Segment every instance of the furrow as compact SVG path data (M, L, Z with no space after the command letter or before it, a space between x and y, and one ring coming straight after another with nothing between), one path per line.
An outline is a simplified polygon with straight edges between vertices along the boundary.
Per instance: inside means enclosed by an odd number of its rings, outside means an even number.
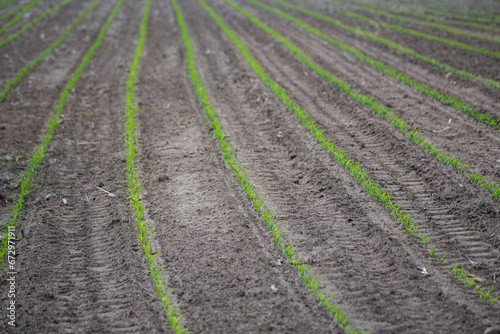
M30 195L26 224L19 228L24 236L19 243L20 255L18 259L19 267L19 285L28 287L19 291L19 329L24 333L85 332L100 333L113 333L164 332L158 315L161 308L154 304L155 296L147 277L143 260L135 239L133 224L128 222L127 213L123 208L127 200L117 191L125 185L114 173L122 167L121 157L115 155L122 147L120 133L121 107L123 103L123 86L119 83L124 81L126 73L112 65L121 57L133 56L129 52L133 45L132 37L125 42L112 36L97 53L86 69L64 114L62 126L56 132L47 158L49 162L36 173L36 180L40 187ZM116 23L110 27L110 31L117 29L121 36L132 36L138 27L137 14L142 3L126 2L122 11L118 11L123 2L115 2ZM92 99L91 108L96 111L95 115L85 117L81 101L94 95L92 90L85 92L84 87L97 85L108 87L107 99ZM100 140L99 147L89 147L76 142ZM113 198L95 187L101 183L101 187L118 194ZM90 118L95 123L95 127L81 126ZM53 194L49 199L45 199L47 193ZM122 47L114 47L119 42Z
M408 38L395 33L384 36L378 28L375 33L369 28L360 27L358 22L353 19L345 18L341 20L331 17L331 13L327 12L317 12L319 5L312 3L316 11L313 11L303 7L295 5L287 1L279 0L271 0L296 12L297 11L325 22L344 32L348 31L357 39L361 36L365 37L375 42L382 44L393 52L400 52L406 54L411 59L418 60L465 79L471 79L491 87L498 89L500 88L500 71L495 70L498 61L492 57L478 61L470 62L468 57L457 57L447 47L437 48L433 47L431 41L423 40L416 38ZM418 50L425 50L425 54L421 54Z
M299 120L303 124L312 132L324 148L328 149L343 165L349 167L349 172L354 174L357 180L361 182L364 188L371 193L376 195L379 200L390 207L393 215L397 217L401 221L401 225L405 227L406 231L418 239L425 247L429 249L428 238L425 234L421 235L418 231L418 227L408 223L405 219L414 220L401 212L397 205L394 201L388 201L384 199L385 190L380 190L379 185L366 176L368 171L362 170L363 175L359 175L360 168L360 164L356 164L353 160L346 161L345 158L339 157L338 154L346 154L345 151L337 149L333 150L331 142L323 137L324 130L318 130L316 123L309 118L304 119L303 113L303 109L293 102L290 102L288 93L274 82L269 77L258 64L257 61L247 54L248 50L234 37L231 37L250 63L268 86L272 87L273 91L292 109ZM371 190L367 184L368 183L372 185L379 190ZM288 82L291 80L284 80ZM378 159L372 159L375 161Z
M26 24L21 27L21 28L4 39L0 40L0 48L6 45L15 39L20 36L26 31L51 14L58 11L62 7L68 4L74 0L64 0L52 8L46 10Z
M404 287L411 282L401 279L403 273L397 271L402 261L402 244L386 235L380 225L390 224L390 218L382 224L378 214L362 204L367 198L351 197L342 183L350 178L346 173L315 160L313 143L305 137L297 136L297 128L294 120L283 121L287 113L273 103L273 99L257 84L253 79L236 79L246 76L245 70L239 68L237 59L218 35L212 37L205 33L202 38L212 50L224 50L224 52L210 53L200 63L215 103L221 111L220 115L240 159L245 163L249 177L256 182L261 195L266 198L271 210L280 212L285 218L284 226L294 245L308 263L314 266L319 277L326 278L326 284L338 287L340 274L343 288L339 290L337 296L343 300L348 300L351 307L347 310L354 317L363 313L362 328L378 329L385 328L389 320L374 316L372 312L361 313L358 308L365 310L366 304L372 310L378 306L372 301L377 300L377 287L382 286L382 291L394 289L398 295L409 289ZM393 298L389 307L404 309L407 298ZM427 328L424 318L412 318L418 328ZM349 292L364 289L358 298L354 298ZM417 279L419 264L413 263L405 271L413 267ZM235 18L242 30L248 30L243 21ZM382 254L387 254L394 263L384 262ZM359 195L360 190L355 187L350 193ZM339 222L332 219L339 216L343 217ZM301 211L302 206L304 211L297 215L294 210ZM307 148L301 148L304 142L308 143ZM359 247L360 239L366 247ZM387 253L385 247L389 247L392 251ZM321 217L330 217L322 222ZM404 319L398 319L408 326ZM314 215L319 211L324 215ZM356 269L363 267L362 273ZM374 318L366 319L367 315Z
M473 147L466 151L469 155L450 158L446 157L451 153L434 148L430 140L426 143L427 140L425 136L415 136L418 127L415 127L413 131L410 131L412 125L408 124L404 119L398 119L389 108L379 103L370 95L362 95L356 92L357 90L329 72L325 71L320 65L306 55L303 51L277 32L263 23L250 13L239 7L228 0L228 4L245 15L261 28L278 39L283 43L285 47L284 54L292 52L312 70L341 90L346 92L354 101L368 105L376 113L384 117L389 124L397 129L401 132L410 140L427 151L430 156L435 158L451 167L452 165L459 172L462 168L471 169L465 172L468 176L471 183L475 183L489 192L495 198L500 198L500 188L491 185L485 181L473 182L476 173L479 174L484 169L484 165L480 166L479 171L474 172L470 165L464 165L464 158L470 158L470 152L474 152L479 147ZM442 132L442 130L428 130L427 133ZM498 173L498 169L493 167L488 171ZM476 158L472 160L472 164L482 162ZM461 144L453 150L462 150ZM489 152L489 145L483 149ZM495 165L497 161L493 160L490 164ZM488 180L487 176L482 180ZM431 135L431 139L436 137ZM443 130L449 129L449 126ZM448 120L448 124L452 121ZM459 160L459 164L455 163ZM278 44L278 49L281 49Z

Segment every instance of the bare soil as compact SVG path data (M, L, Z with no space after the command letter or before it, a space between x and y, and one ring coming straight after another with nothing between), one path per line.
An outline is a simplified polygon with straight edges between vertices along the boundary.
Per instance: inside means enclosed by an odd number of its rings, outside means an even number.
M335 303L344 306L355 327L375 333L480 333L500 327L499 305L492 307L449 273L450 261L444 268L430 262L426 249L402 231L387 209L366 193L346 170L327 154L248 66L238 50L196 0L179 1L196 51L200 74L238 157L271 210L276 213L289 240L325 286L336 292ZM146 44L137 82L139 162L147 220L154 226L154 250L164 268L172 299L180 305L186 327L202 333L342 333L311 296L271 239L241 186L225 165L189 79L185 64L185 52L174 11L169 1L152 1ZM128 69L133 58L144 1L125 1L103 44L85 70L72 93L43 164L35 173L33 190L25 204L17 244L17 328L12 328L3 314L0 332L14 333L170 333L141 249L126 195L127 179L124 170L123 117ZM354 101L314 73L279 43L221 0L209 0L209 4L237 34L268 73L325 128L325 137L333 138L366 168L372 180L391 192L442 255L488 284L495 297L500 292L500 207L497 201L460 173L436 161L365 106ZM363 93L371 95L416 126L439 147L476 165L476 170L500 181L500 133L460 112L420 94L278 16L241 0L236 2L296 44L316 62ZM58 50L28 73L0 105L0 218L7 220L31 151L38 143L60 93L117 2L101 2L76 28ZM309 24L424 82L498 116L499 91L450 75L366 39L338 29L328 23L290 10L280 8ZM447 63L498 80L498 61L381 30L377 33ZM33 30L0 52L0 87L58 36L54 31L38 44L39 31ZM64 29L91 1L72 2L51 18L43 30ZM369 30L363 23L325 11L327 15ZM467 43L494 48L492 44L463 39ZM2 310L10 300L2 288ZM263 0L267 5L276 6L275 1ZM439 34L433 29L425 28L426 33Z

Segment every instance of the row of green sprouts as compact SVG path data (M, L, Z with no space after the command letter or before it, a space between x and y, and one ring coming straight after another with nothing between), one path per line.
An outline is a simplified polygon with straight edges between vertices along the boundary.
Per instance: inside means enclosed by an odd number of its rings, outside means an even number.
M430 237L422 233L417 225L413 224L414 218L410 214L401 209L400 205L392 201L393 196L385 189L381 188L378 184L371 180L359 161L350 160L350 153L337 146L337 142L324 137L325 130L316 123L312 115L306 110L294 102L286 90L273 80L260 64L251 54L247 46L239 40L235 33L229 29L219 16L201 0L198 0L202 5L212 16L221 28L234 43L249 65L263 82L285 105L297 118L300 124L305 127L318 142L324 148L358 181L367 194L371 195L388 208L398 224L402 227L405 232L417 239L429 251L431 262L434 258L442 267L446 256L436 257L437 249L430 243ZM260 21L250 13L246 11L229 0L225 0L231 7L245 15L260 27L282 42L293 52L314 69L333 80L343 91L347 92L356 100L372 106L381 113L387 116L391 124L408 132L409 126L385 108L375 103L373 98L365 95L361 95L353 91L349 86L325 71L321 72L321 68L310 60L294 45L289 42L283 37ZM428 149L437 155L441 154L423 139L421 143L425 143ZM412 132L415 138L416 128ZM443 160L448 161L446 157L442 156Z

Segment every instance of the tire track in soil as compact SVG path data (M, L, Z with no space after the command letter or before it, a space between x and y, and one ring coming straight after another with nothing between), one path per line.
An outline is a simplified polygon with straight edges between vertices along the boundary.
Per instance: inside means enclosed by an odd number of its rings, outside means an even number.
M60 92L86 52L97 36L100 29L116 3L107 3L103 1L94 8L67 37L61 46L29 72L0 104L0 158L2 162L0 166L0 200L8 204L0 207L0 220L5 221L9 219L11 212L12 196L17 194L16 189L11 189L10 185L17 183L18 175L24 170L28 155L39 142L48 120L54 112L54 101L58 101ZM17 162L6 160L5 156L13 153L17 154L20 158ZM108 36L115 28L111 25ZM7 76L9 80L18 73ZM86 108L91 106L85 101Z
M60 91L66 83L68 78L78 65L80 60L97 36L100 28L112 10L116 1L109 3L102 0L80 23L66 38L64 42L26 75L7 95L5 100L0 103L0 152L5 154L13 152L23 155L28 154L38 141L42 131L53 111L53 101L58 99ZM12 66L9 71L6 63L0 65L7 73L1 83L2 89L8 80L12 79L26 64L37 56L43 50L36 47L28 47L21 43L13 42L18 50L23 50L23 61L17 66ZM76 18L76 15L71 17L67 25L61 25L60 33Z
M500 156L500 135L498 131L476 121L462 112L446 106L441 103L422 94L373 68L358 61L355 57L343 52L329 44L325 45L322 39L300 29L295 24L289 25L288 21L276 15L252 6L246 6L245 9L250 8L253 14L267 22L274 22L270 25L307 53L310 58L328 71L343 79L360 92L374 96L381 104L389 107L400 116L408 120L409 124L419 127L419 133L427 138L429 142L435 141L440 149L450 152L452 156L457 156L464 159L476 167L476 171L483 175L488 175L494 180L500 180L500 166L497 161ZM276 52L281 49L280 44L276 43ZM306 65L304 72L313 72ZM291 53L287 49L283 53ZM499 113L491 112L500 117ZM258 34L262 35L259 28ZM322 82L328 83L327 79Z
M496 107L500 101L500 94L499 90L492 87L486 86L478 82L463 78L440 70L436 67L421 61L415 59L403 53L398 52L391 48L381 43L377 43L365 37L357 35L336 27L332 24L315 18L305 14L280 6L276 2L262 0L263 3L277 8L299 18L304 22L341 41L357 48L361 51L374 58L382 61L400 72L405 73L415 78L420 82L428 83L448 94L466 98L473 105L477 105L493 112L496 112ZM343 52L338 55L354 60L355 58L351 56L345 56ZM294 29L293 24L289 24L289 29ZM252 13L254 8L247 7ZM463 56L456 53L455 57ZM273 21L266 21L272 24Z
M423 234L427 234L443 254L450 254L446 257L481 278L492 283L496 291L500 290L500 282L493 282L500 273L498 269L500 244L498 204L488 195L481 192L463 176L452 174L446 167L439 165L429 166L431 161L416 148L403 141L403 136L392 129L387 131L387 126L377 119L367 119L361 108L333 89L327 89L320 78L308 80L304 79L305 66L295 60L293 56L281 50L275 53L272 48L264 48L273 41L266 36L253 33L240 21L241 17L234 17L230 21L242 40L256 50L260 49L265 51L254 55L276 81L283 83L291 95L310 111L327 132L334 133L334 138L339 141L339 145L354 153L353 160L360 160L365 168L373 172L370 176L373 181L380 184L396 196L395 202L399 203L416 217L415 225L419 226ZM219 9L220 13L228 13L230 8ZM473 266L469 259L480 263ZM264 41L255 41L260 37Z
M153 4L149 39L139 78L137 94L144 114L140 119L142 168L145 180L144 197L148 204L149 214L156 224L156 238L163 252L162 257L169 277L168 286L175 289L174 294L186 317L186 327L201 333L269 332L326 333L333 331L329 321L297 279L297 273L283 262L283 257L266 234L265 228L238 185L222 162L217 145L212 139L196 97L191 89L185 66L182 46L173 9L169 3L162 6ZM194 29L192 11L183 6L191 35L198 33ZM272 284L279 290L275 293L271 288Z
M328 10L323 10L312 5L306 5L299 1L289 1L295 4L336 19L342 22L376 34L397 43L413 49L418 52L439 60L452 66L459 69L465 68L470 72L476 74L498 81L500 78L500 59L495 57L481 54L440 43L393 30L372 25L363 21L338 14ZM493 45L497 43L490 43L489 49L494 49ZM315 1L311 3L319 3Z
M128 219L128 214L125 210L127 201L122 189L126 186L123 177L123 158L119 152L123 149L121 123L126 75L125 64L131 61L140 18L142 3L126 1L111 26L103 46L96 54L78 83L73 97L65 109L64 123L56 131L51 152L37 176L38 189L30 196L38 198L29 206L25 224L17 228L23 237L16 246L20 253L17 259L18 273L18 330L14 331L6 328L6 320L2 319L2 326L6 332L41 333L126 333L163 332L160 306L155 295L147 267L137 243L135 227ZM111 198L96 188L97 184L118 195ZM96 111L93 116L84 116L86 102ZM67 199L67 206L61 201Z
M457 311L466 325L477 330L480 323L479 317L485 313L493 315L479 299L466 302L473 311L460 309L456 300L464 301L463 296L458 296L448 275L442 283L443 276L432 268L431 280L416 271L418 267L427 266L426 258L404 259L404 248L407 242L400 232L392 233L386 227L392 225L392 218L378 211L362 193L346 173L336 166L317 160L314 144L301 129L297 129L296 121L281 114L281 109L272 102L260 83L256 83L253 75L249 75L236 58L232 47L214 28L215 23L204 24L210 18L199 10L190 16L198 18L199 25L191 24L195 31L203 31L203 35L198 34L194 40L200 55L200 69L220 113L221 117L243 163L247 163L249 175L257 184L273 210L282 213L278 218L286 220L285 227L298 251L317 269L318 275L337 291L341 304L352 306L347 311L360 329L369 329L377 332L405 330L409 332L460 330L460 325L447 323ZM249 26L234 16L242 30L249 31ZM440 319L439 323L432 321L431 316ZM430 308L423 306L430 303L434 306ZM410 310L423 310L417 314Z

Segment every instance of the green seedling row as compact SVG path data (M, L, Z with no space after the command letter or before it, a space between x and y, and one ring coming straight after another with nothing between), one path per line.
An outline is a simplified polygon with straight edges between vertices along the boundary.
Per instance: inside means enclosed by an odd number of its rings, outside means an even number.
M8 17L9 17L17 12L26 6L30 4L28 3L29 4L19 6L14 8L7 12L0 15L0 20L2 20Z
M18 15L17 15L10 21L0 27L0 34L4 33L6 30L15 24L20 20L21 20L26 13L37 5L46 0L38 0L28 4L21 9Z
M428 34L412 29L403 27L395 24L391 24L380 21L374 20L362 15L353 12L347 11L332 7L327 7L332 10L342 15L360 20L368 23L372 25L379 26L415 36L426 39L438 42L455 47L468 51L470 51L498 58L500 58L500 52L494 51L481 47L477 47L472 45L441 37Z
M425 6L424 8L433 12L443 14L441 15L449 16L455 18L466 20L489 22L496 22L496 23L500 22L500 16L487 13L468 11L458 10L454 8L449 8L451 7L444 8L437 6Z
M436 159L457 170L467 175L474 183L490 192L495 199L500 199L500 187L497 183L489 181L488 177L479 175L469 171L472 167L462 163L463 159L447 157L451 154L434 148L434 143L427 142L424 137L416 135L417 127L411 131L411 126L405 122L404 118L399 118L389 109L379 104L372 96L360 94L355 91L346 83L325 70L320 66L309 58L303 51L280 34L263 23L254 16L240 7L234 5L234 8L249 18L254 23L262 29L280 42L315 72L335 85L343 92L347 93L349 97L356 101L366 105L377 114L383 117L395 128L404 134L407 138L423 148ZM264 8L274 9L259 3L255 0L247 0Z
M4 1L0 1L0 10L2 9L14 1L16 0L2 0Z
M500 131L500 120L492 115L486 113L482 113L476 108L472 107L463 101L452 96L446 95L433 88L417 82L405 74L400 73L381 62L374 59L364 54L355 48L339 41L304 23L299 19L280 10L263 4L255 0L246 0L257 6L281 16L293 22L305 30L312 33L347 52L351 53L358 59L393 77L418 91L427 95L441 102L465 113L479 121L488 125Z
M22 27L17 31L3 40L0 40L0 47L1 47L7 44L22 34L28 29L49 15L55 12L73 0L65 0L63 1L57 5L45 11L41 14Z
M419 8L426 12L431 12L439 15L443 15L449 17L457 19L466 20L472 20L486 22L499 22L500 16L486 13L458 10L449 6L452 4L447 4L444 8L437 6L433 1L432 5L424 5L420 4ZM405 1L397 0L401 3L413 5L415 3L410 1Z
M493 289L489 290L481 290L482 286L490 284L488 283L476 284L476 278L462 268L459 270L455 263L451 262L453 269L449 270L452 274L470 288L475 293L480 295L481 300L488 301L490 302L493 308L500 297L500 295L494 297L490 295L494 290Z
M135 102L135 96L136 78L142 55L147 33L147 26L150 10L150 0L146 0L143 16L139 31L139 38L136 49L135 54L130 67L129 76L126 84L125 117L125 123L124 138L126 150L126 156L125 169L127 173L129 203L134 213L135 225L138 232L138 240L145 254L145 258L148 263L156 292L155 293L160 299L163 309L167 316L169 323L174 332L178 334L188 332L182 328L183 322L183 315L179 314L179 308L174 302L170 300L170 295L173 290L166 288L163 276L165 272L164 268L155 264L154 261L155 257L160 255L152 250L152 240L150 234L154 232L153 228L144 216L145 210L145 206L141 200L140 193L142 189L141 185L142 181L137 172L136 159L137 154L138 138L135 130L137 125L135 116L139 110Z
M220 145L222 157L228 167L232 170L250 199L254 208L258 211L263 221L268 227L273 236L273 240L290 265L296 270L301 280L316 299L327 311L335 322L348 333L360 333L351 324L347 315L341 312L345 308L335 305L332 299L334 294L328 291L330 287L320 288L320 279L312 275L309 271L311 267L301 261L301 257L294 251L292 243L286 241L286 234L280 226L280 222L274 219L275 214L267 209L265 199L259 196L258 191L254 185L250 183L242 166L236 156L235 150L231 148L230 141L224 130L217 114L214 110L208 93L198 73L195 56L194 48L190 40L187 28L184 22L181 10L176 0L172 0L177 14L179 25L186 50L186 57L188 72L196 93L208 119L214 135ZM203 0L198 0L202 7L212 16L231 39L237 40L233 32L226 26L222 20Z
M0 265L3 269L4 256L8 249L7 244L8 226L17 226L21 224L19 218L23 212L23 207L26 200L26 196L31 192L33 187L32 180L33 175L42 162L47 152L47 150L53 136L55 129L61 118L61 113L65 105L68 101L72 90L84 69L102 43L107 33L108 29L121 7L124 0L119 0L114 10L110 15L100 31L96 40L84 56L81 62L62 92L55 106L55 113L50 119L45 133L42 138L42 142L32 151L28 164L29 168L23 175L19 183L20 187L20 191L15 199L10 220L4 224L2 233L4 234L0 248Z
M54 49L61 45L67 36L80 22L101 0L95 0L84 10L86 11L82 12L60 36L59 38L21 70L15 77L8 81L5 87L0 93L0 102L4 100L7 93L33 68L40 62L46 58Z
M460 70L427 56L416 53L415 51L409 48L367 31L345 24L340 21L304 8L294 5L282 0L272 0L286 7L306 14L327 22L331 23L340 28L366 37L376 42L379 42L388 46L400 52L402 52L414 58L425 62L443 70L446 72L455 74L461 77L468 78L480 82L485 85L500 89L500 82L474 75L464 69ZM320 6L316 4L311 4L314 6Z
M404 16L394 15L387 12L368 8L354 3L349 3L341 1L335 1L336 3L346 7L348 7L375 14L396 20L411 23L430 27L445 31L451 33L459 35L467 36L487 40L493 42L500 43L500 39L493 37L488 36L458 29L431 22L413 19Z
M327 150L335 159L340 164L348 171L361 186L367 194L372 196L385 206L396 219L395 223L400 225L404 232L417 239L427 250L432 257L436 252L436 247L431 245L429 237L421 233L418 226L413 224L414 217L402 209L400 204L395 203L391 200L394 196L374 182L368 176L369 172L365 171L359 162L352 161L349 157L352 153L348 152L343 149L335 146L338 142L325 138L323 129L316 122L313 116L306 110L294 102L285 89L271 79L269 75L258 62L250 53L246 45L241 42L237 37L222 21L212 10L211 14L216 20L219 25L237 47L249 65L263 82L267 86L272 90L276 97L282 101L286 106L297 118L300 124L310 131L311 135L317 140L319 144ZM224 0L227 4L244 15L258 25L263 29L269 30L269 34L273 30L262 23L251 14L229 0ZM274 37L279 40L285 39L275 31ZM440 264L443 265L446 255L441 258Z
M500 28L495 27L483 24L472 22L459 22L452 20L448 20L438 16L434 16L418 12L413 10L392 6L384 6L365 2L355 1L350 1L352 3L385 11L389 11L397 13L405 14L422 18L433 21L440 22L446 24L455 24L468 26L482 29L487 30L500 32Z

